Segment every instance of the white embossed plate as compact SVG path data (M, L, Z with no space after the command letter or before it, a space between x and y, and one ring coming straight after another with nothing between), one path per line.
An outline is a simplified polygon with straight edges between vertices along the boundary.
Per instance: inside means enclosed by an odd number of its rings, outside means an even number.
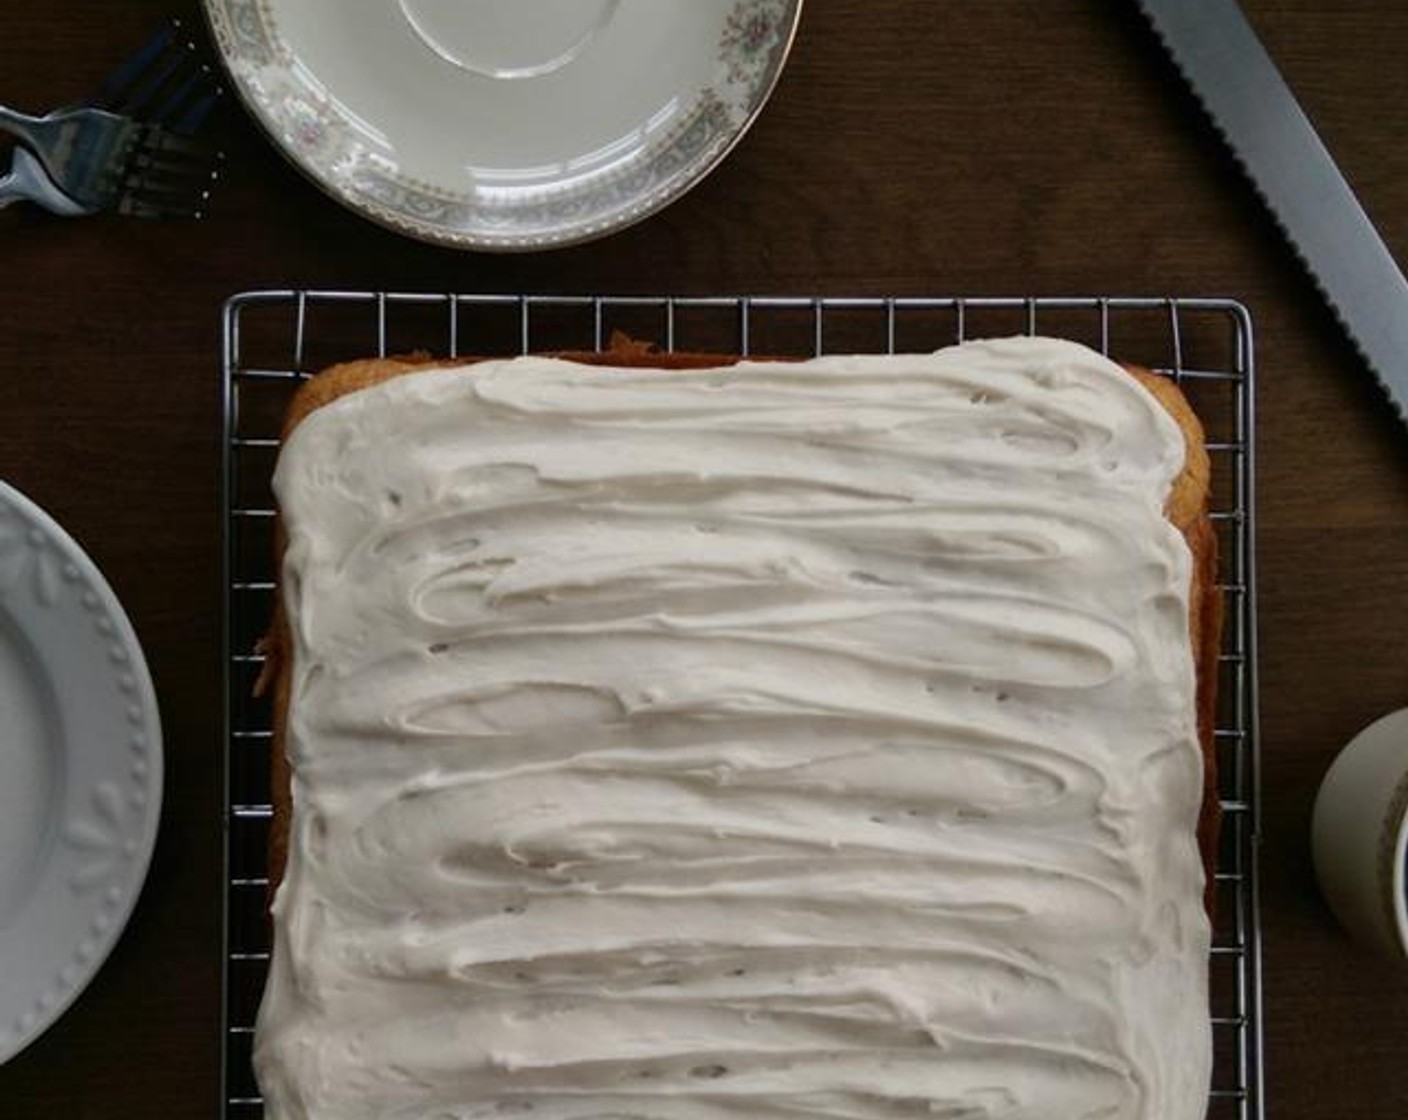
M0 482L0 1064L9 1059L47 1028L82 991L116 942L142 886L156 836L162 781L160 727L153 689L143 656L125 613L95 565L51 518L12 487Z
M766 102L788 54L804 0L203 0L212 29L235 86L254 116L294 162L329 194L365 216L414 237L454 247L489 250L530 250L589 240L636 222L678 198L724 158Z

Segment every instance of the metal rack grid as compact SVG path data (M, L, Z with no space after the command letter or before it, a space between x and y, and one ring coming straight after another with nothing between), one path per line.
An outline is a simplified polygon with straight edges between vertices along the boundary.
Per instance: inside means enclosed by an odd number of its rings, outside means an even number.
M1234 300L1186 298L1065 298L577 297L278 290L243 293L229 300L224 312L225 596L224 604L226 799L222 1117L253 1120L264 1112L250 1066L253 1021L270 956L266 913L271 717L268 702L251 697L262 659L254 647L273 611L273 504L269 487L284 409L297 386L318 368L347 357L424 351L447 357L604 348L618 329L668 350L805 355L844 352L896 352L932 349L973 338L1022 333L1064 336L1148 367L1179 382L1205 427L1214 476L1212 517L1219 541L1224 624L1216 737L1224 827L1216 874L1217 918L1211 967L1214 1073L1208 1120L1261 1120L1264 1114L1261 954L1256 861L1259 830L1254 537L1254 346L1250 315Z

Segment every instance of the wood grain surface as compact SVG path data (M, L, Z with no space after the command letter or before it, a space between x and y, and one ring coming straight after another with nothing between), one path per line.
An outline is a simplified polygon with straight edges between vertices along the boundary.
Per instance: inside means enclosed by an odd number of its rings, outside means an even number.
M156 858L139 907L112 957L85 995L48 1033L0 1071L0 1117L9 1120L216 1116L220 978L219 306L230 293L258 286L309 286L547 292L1226 295L1245 301L1256 320L1259 348L1260 555L1268 1114L1295 1120L1360 1120L1401 1115L1408 1104L1408 973L1360 954L1338 931L1316 892L1308 851L1307 817L1318 782L1336 751L1364 723L1408 701L1408 440L1315 292L1130 6L1098 0L987 0L965 4L908 0L810 0L791 63L768 110L723 167L667 212L603 242L548 254L496 258L425 247L378 229L328 201L284 162L238 110L224 124L229 167L207 223L157 224L111 218L63 221L20 206L0 212L0 474L46 508L93 554L127 607L148 653L164 712L167 796ZM1401 0L1246 0L1245 6L1400 260L1408 261L1408 10ZM81 96L173 10L199 24L197 4L69 0L0 6L0 102L38 110Z

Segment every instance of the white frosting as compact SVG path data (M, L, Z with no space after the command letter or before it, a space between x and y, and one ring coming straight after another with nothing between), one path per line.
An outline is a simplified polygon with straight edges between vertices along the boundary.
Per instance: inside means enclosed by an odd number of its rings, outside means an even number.
M1010 338L918 356L844 357L688 373L606 370L530 358L406 376L336 401L305 420L285 447L275 480L289 535L282 576L292 634L293 830L255 1056L270 1120L455 1120L525 1113L537 1120L864 1120L911 1117L1197 1120L1204 1115L1210 1063L1203 872L1194 837L1202 784L1188 624L1189 552L1161 509L1184 455L1180 431L1148 393L1107 359L1068 342Z

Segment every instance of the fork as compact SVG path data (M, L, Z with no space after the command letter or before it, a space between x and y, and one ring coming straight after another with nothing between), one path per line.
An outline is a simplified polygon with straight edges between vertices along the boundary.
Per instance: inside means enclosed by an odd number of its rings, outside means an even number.
M224 91L193 39L186 35L180 19L173 19L111 74L89 104L159 124L166 135L135 156L118 208L119 213L144 217L183 216L201 218L224 157L220 151L183 151L180 141L171 138L192 136L205 122L223 98Z
M14 200L20 190L57 213L74 213L63 201L66 196L83 214L111 208L123 214L147 217L172 216L201 217L223 154L205 150L189 138L210 114L223 93L209 66L200 61L194 41L183 37L181 24L173 20L117 68L86 106L62 109L38 119L0 107L0 128L14 132L33 148L45 167L35 167L16 153L15 166L7 180Z

